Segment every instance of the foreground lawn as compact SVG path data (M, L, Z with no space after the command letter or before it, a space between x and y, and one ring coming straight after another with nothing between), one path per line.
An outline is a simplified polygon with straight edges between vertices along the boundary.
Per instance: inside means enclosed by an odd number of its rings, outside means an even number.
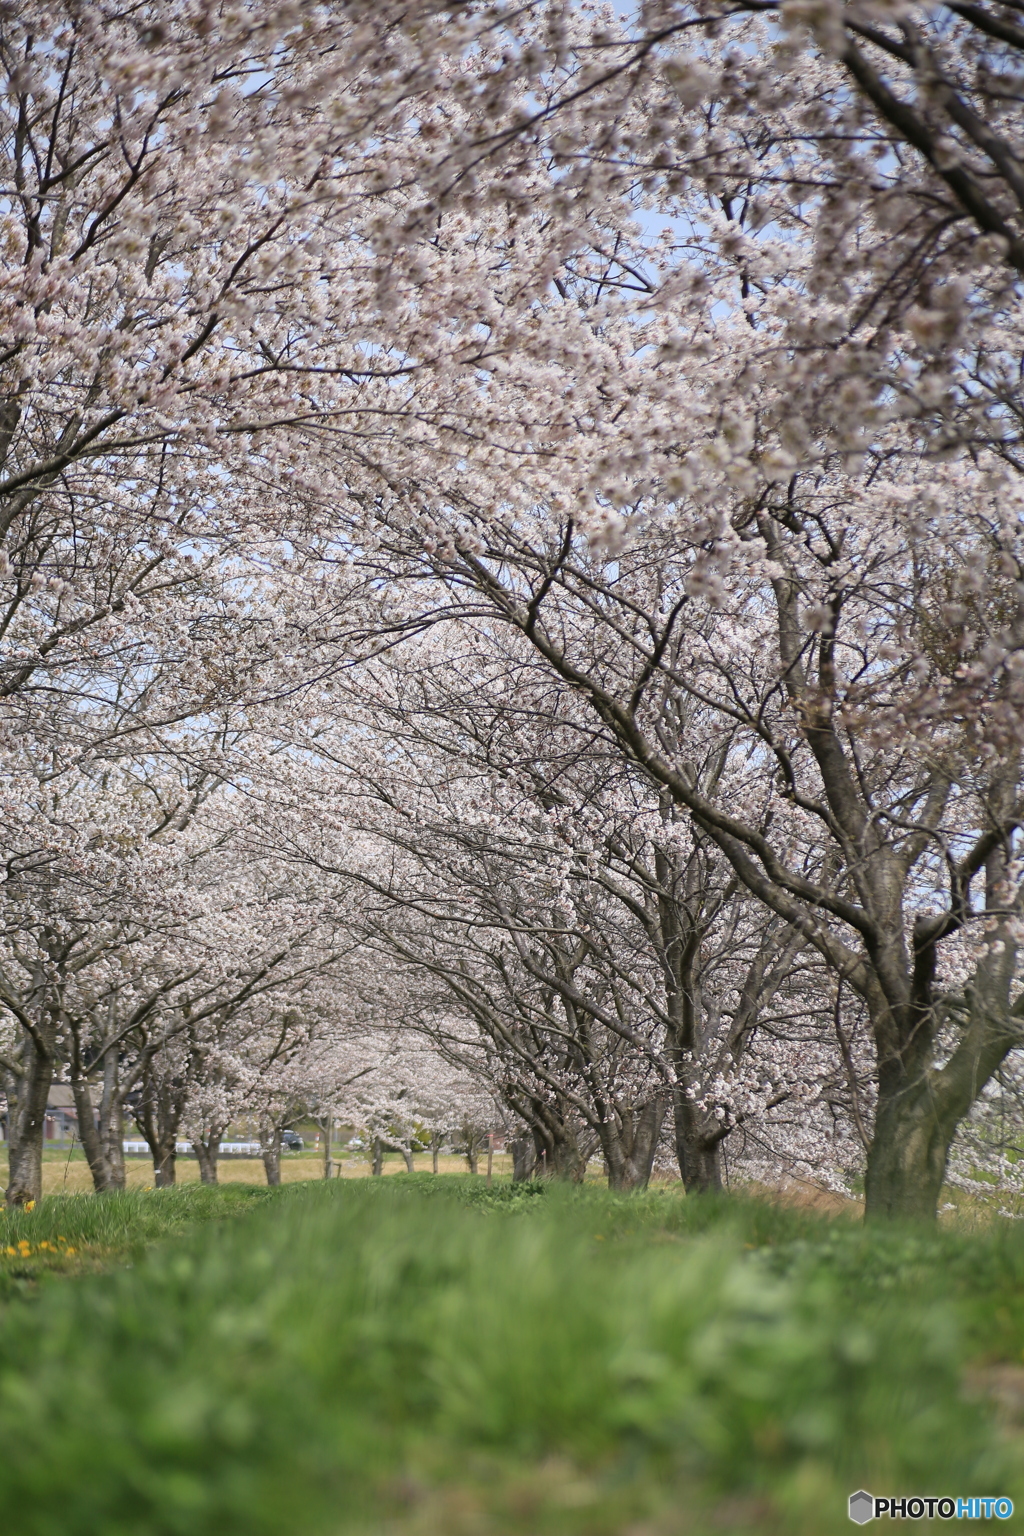
M856 1226L744 1199L706 1203L663 1191L635 1198L420 1176L264 1191L196 1189L44 1203L36 1212L6 1216L7 1247L42 1248L42 1268L67 1266L59 1243L132 1265L104 1275L48 1278L0 1305L0 1508L20 1536L507 1536L659 1536L750 1531L821 1536L847 1530L846 1495L862 1485L877 1494L1024 1497L1020 1415L1024 1410L1024 1234L1008 1223L979 1234L865 1234ZM6 1254L8 1271L34 1262Z

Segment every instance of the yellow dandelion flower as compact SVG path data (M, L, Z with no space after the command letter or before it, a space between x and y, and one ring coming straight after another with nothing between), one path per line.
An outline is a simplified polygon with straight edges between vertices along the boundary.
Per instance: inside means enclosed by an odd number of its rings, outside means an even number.
M5 1251L8 1255L15 1256L17 1255L17 1249L12 1246L8 1246Z
M29 1200L25 1205L25 1210L30 1213L35 1207L35 1200Z
M75 1255L76 1249L72 1246L67 1246L64 1251L66 1255Z

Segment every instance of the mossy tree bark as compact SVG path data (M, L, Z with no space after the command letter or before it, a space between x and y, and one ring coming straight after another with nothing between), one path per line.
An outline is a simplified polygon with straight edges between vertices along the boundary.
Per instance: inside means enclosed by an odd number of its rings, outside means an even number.
M879 1067L879 1096L866 1173L866 1213L870 1219L934 1219L947 1167L949 1151L960 1123L1010 1051L1024 1043L1024 995L1013 998L1016 952L1003 913L993 922L992 937L963 999L955 1004L961 1031L958 1045L941 1068L931 1064L932 1047L942 1008L931 996L934 940L925 921L918 924L917 962L921 1018L909 1009L896 1043L903 1048L891 1050ZM989 898L994 909L1002 888L1001 856L990 859ZM888 1043L894 1031L892 1019L883 1016L878 1034Z

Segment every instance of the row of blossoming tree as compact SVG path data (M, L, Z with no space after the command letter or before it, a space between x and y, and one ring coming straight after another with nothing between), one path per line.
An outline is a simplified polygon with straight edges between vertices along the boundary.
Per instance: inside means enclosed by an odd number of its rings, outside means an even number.
M244 1088L272 1151L298 1095L325 1115L377 1082L364 1124L409 1151L416 1085L507 1125L518 1171L578 1176L594 1156L620 1187L644 1182L668 1144L689 1188L716 1186L730 1169L864 1180L868 1215L933 1215L947 1172L1013 1165L1024 1002L1018 979L1024 610L1020 286L1024 263L1023 27L1012 0L921 6L906 0L649 0L626 14L564 0L142 4L28 2L1 14L0 502L5 843L0 980L13 1201L37 1195L45 1098L56 1074L74 1086L97 1187L117 1183L129 1110L170 1178L179 1125L209 1154Z

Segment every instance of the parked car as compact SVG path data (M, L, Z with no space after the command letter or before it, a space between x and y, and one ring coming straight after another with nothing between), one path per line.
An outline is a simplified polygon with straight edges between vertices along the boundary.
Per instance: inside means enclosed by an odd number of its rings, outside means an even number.
M304 1147L304 1140L298 1133L290 1129L282 1130L281 1137L281 1142L283 1150L293 1151L302 1150Z

